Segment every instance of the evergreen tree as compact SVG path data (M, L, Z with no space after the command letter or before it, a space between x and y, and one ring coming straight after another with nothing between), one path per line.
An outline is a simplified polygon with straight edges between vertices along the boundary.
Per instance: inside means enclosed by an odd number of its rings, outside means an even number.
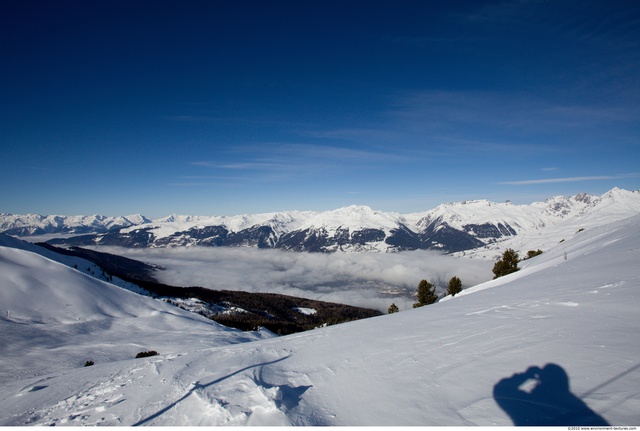
M495 263L493 270L494 275L494 279L498 278L502 276L510 274L519 270L518 266L519 258L518 254L514 250L509 248L503 253L503 257Z
M399 312L399 308L394 304L396 303L392 303L388 309L388 314L392 314L398 312Z
M462 289L462 284L460 279L456 276L455 276L450 279L450 280L447 287L447 294L453 296L455 296L455 294L460 293Z
M415 308L434 303L438 298L435 292L435 286L423 279L419 283L417 291L418 302L413 304L414 309Z

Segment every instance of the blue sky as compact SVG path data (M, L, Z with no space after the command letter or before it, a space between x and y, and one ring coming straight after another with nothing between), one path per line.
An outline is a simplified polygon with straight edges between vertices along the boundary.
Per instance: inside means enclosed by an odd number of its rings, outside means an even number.
M0 212L16 213L117 215L139 213L155 218L170 214L238 214L297 209L326 210L359 203L383 211L412 212L430 209L443 202L478 199L524 203L583 192L601 194L613 187L640 189L640 3L633 1L241 1L4 1L0 3L0 143Z

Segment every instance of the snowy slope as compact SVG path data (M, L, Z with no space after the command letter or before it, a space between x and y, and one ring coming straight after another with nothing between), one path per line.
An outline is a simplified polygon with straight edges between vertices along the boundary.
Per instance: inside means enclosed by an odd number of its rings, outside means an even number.
M93 367L56 370L40 377L14 379L0 386L0 425L136 425L512 425L509 414L493 398L494 385L503 388L531 367L539 367L540 387L532 391L532 380L522 387L538 397L525 408L519 408L514 387L507 390L507 398L502 398L512 416L541 421L549 411L564 416L563 424L576 424L569 413L582 402L610 425L638 425L640 421L640 316L636 310L640 299L640 215L620 222L587 229L528 262L520 272L468 289L464 293L431 306L294 335L240 344L195 348L195 334L180 350L180 340L166 340L175 346L170 350L160 343L150 346L168 354L149 358L97 364ZM37 256L1 249L4 277L31 285L28 268L44 265ZM26 341L22 350L2 354L3 369L9 365L20 368L26 351L46 367L58 352L29 347ZM570 392L561 390L557 377L549 380L552 368L545 364L556 364L568 374ZM124 316L139 311L109 309L110 313ZM84 357L85 349L78 346L76 356ZM2 325L19 325L4 317ZM603 424L592 418L587 424Z
M239 332L173 306L96 279L52 260L26 250L0 246L0 366L0 383L8 381L73 369L83 365L88 359L100 363L134 357L140 351L153 349L168 353L256 339L265 335Z
M46 258L75 269L89 276L99 280L106 281L119 287L138 293L149 295L149 292L134 284L113 276L105 272L104 269L94 263L78 257L63 255L52 251L46 248L26 242L4 234L0 234L0 246L23 250L38 254Z

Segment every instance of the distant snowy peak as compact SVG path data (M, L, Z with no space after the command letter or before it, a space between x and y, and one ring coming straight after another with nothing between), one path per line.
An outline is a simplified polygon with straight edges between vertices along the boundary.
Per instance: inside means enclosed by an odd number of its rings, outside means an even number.
M556 196L541 202L537 202L527 205L515 205L509 202L503 203L497 203L485 200L466 201L442 204L433 210L427 211L423 218L417 222L418 228L423 228L435 220L441 220L457 228L464 228L464 225L491 221L495 223L503 222L511 225L516 230L520 229L543 228L549 223L557 223L571 218L584 216L590 213L604 213L615 212L627 214L631 216L640 211L640 192L615 188L601 196L595 196L584 193L569 197Z
M112 217L97 215L86 216L84 215L64 216L60 215L47 215L45 216L36 214L18 215L1 213L0 216L0 232L12 235L21 236L28 236L48 234L72 234L95 233L105 232L109 230L121 228L150 222L151 220L139 214L124 216Z
M216 217L206 216L182 215L173 214L168 216L150 221L147 222L160 223L192 223L205 222L211 219L216 219Z
M596 205L600 207L607 207L611 210L618 211L627 211L628 209L632 209L637 212L640 212L640 190L636 191L631 191L615 188L604 194L599 198L595 198L597 201Z
M195 229L200 229L212 226L219 226L223 227L230 232L239 232L255 226L269 226L276 232L282 232L298 225L312 216L319 213L309 211L289 211L285 212L254 214L246 214L230 216L206 216L172 215L144 223L130 226L123 232L132 232L141 229L153 230L155 237L162 238L168 236L177 231L185 231Z
M395 213L388 213L376 211L367 206L360 206L355 205L337 209L332 211L320 212L310 217L299 226L299 228L324 228L331 231L338 229L360 230L364 228L371 228L388 229L397 227L400 215Z
M151 222L151 220L142 215L138 214L132 214L134 215L130 215L122 217L124 220L134 225L140 224L147 223Z
M569 197L558 196L528 205L518 205L480 200L446 203L423 213L404 214L376 211L367 206L353 205L330 211L290 211L230 216L205 216L173 215L152 221L140 215L122 217L76 216L0 215L0 232L18 236L58 233L89 234L73 238L54 240L55 244L78 245L107 245L131 247L208 246L245 246L319 252L348 251L390 251L428 249L450 252L464 251L492 245L514 237L531 237L556 226L565 226L569 229L586 224L591 225L618 220L640 213L640 192L614 188L601 196L582 194Z

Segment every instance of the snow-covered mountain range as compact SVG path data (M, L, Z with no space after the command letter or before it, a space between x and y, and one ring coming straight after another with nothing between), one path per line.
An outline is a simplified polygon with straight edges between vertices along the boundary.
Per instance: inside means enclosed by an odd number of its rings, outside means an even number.
M324 212L296 211L234 216L182 216L174 215L152 221L140 215L114 218L95 216L73 216L75 217L0 214L0 230L12 235L23 236L46 233L85 234L56 240L51 243L82 246L99 245L134 247L202 246L248 246L312 252L353 251L390 251L430 249L453 253L471 250L496 250L512 243L536 247L546 247L562 238L563 233L601 223L602 220L615 221L640 213L640 192L614 188L601 196L581 194L570 197L557 197L527 205L518 205L478 200L443 204L434 209L420 213L404 214L380 212L365 206L352 206ZM555 233L550 236L546 235L553 227Z
M18 215L0 213L0 232L9 235L24 237L28 236L52 234L72 234L95 233L106 232L110 230L133 226L151 222L151 220L138 214L134 215L115 217L111 217L96 215L89 216L79 215L72 216L52 215L45 216L36 214Z
M29 425L429 425L632 425L640 424L640 318L636 308L640 300L640 215L607 224L606 219L523 262L521 271L484 283L425 307L281 337L261 333L232 330L152 298L141 296L29 251L28 247L5 237L0 256L0 426ZM157 350L160 355L134 360L137 351ZM90 359L96 365L82 367Z

